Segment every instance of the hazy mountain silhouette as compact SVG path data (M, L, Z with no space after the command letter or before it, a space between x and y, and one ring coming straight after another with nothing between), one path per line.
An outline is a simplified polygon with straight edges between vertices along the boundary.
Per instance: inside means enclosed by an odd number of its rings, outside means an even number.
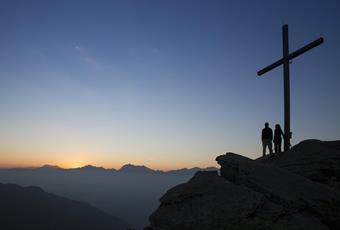
M36 170L45 171L80 171L103 172L129 172L146 173L144 172L151 173L170 173L168 174L177 173L183 173L183 174L196 172L202 170L208 171L212 170L216 170L218 168L213 167L199 168L200 167L188 168L184 168L165 171L163 170L158 170L152 169L144 165L125 164L120 168L118 170L114 168L107 169L101 166L87 165L77 168L62 168L56 165L49 165L47 164L40 167L35 167L13 168L0 168L0 170L23 171L38 171Z
M46 164L47 165L44 165L40 168L51 169L61 169L59 166Z
M99 166L88 165L76 168L62 168L58 166L54 165L49 165L47 164L40 167L35 167L13 168L0 168L0 170L17 171L35 171L68 172L107 172L111 173L113 172L136 173L153 173L176 174L190 174L194 173L198 171L206 171L217 170L217 167L210 167L202 168L198 167L188 168L184 168L172 170L165 171L152 169L146 166L142 165L126 164L117 170L117 169L113 168L107 169L103 167Z
M158 207L158 199L170 188L181 183L187 182L196 172L202 170L201 168L183 169L167 171L155 170L149 168L145 166L139 166L128 164L118 170L114 169L107 169L100 167L89 165L80 168L66 169L60 168L56 166L46 165L42 167L30 168L0 169L0 182L5 183L14 183L23 186L29 186L33 185L38 186L48 192L72 199L87 202L96 207L114 216L121 218L136 228L141 229L148 223L148 216ZM215 169L217 168L207 168L203 170Z
M152 173L161 172L163 171L155 170L151 169L143 165L137 165L127 164L123 166L117 171L127 173Z
M108 170L102 167L99 167L91 165L87 165L82 167L71 169L65 169L68 170L74 171L87 172L104 172Z
M72 230L78 229L84 230L88 229L89 230L97 229L104 230L126 230L129 226L124 221L105 213L93 207L86 203L67 199L44 191L41 188L33 186L29 187L23 187L13 184L0 184L0 205L1 203L0 214L1 218L0 225L0 229L7 230L16 230L20 229L31 230Z

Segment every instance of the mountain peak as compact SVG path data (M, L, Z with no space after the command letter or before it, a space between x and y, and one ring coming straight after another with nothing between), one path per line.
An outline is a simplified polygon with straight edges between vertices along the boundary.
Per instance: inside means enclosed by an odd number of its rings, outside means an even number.
M48 169L62 169L58 166L56 165L52 165L46 164L42 166L39 168Z
M98 170L103 171L101 170L106 170L105 168L98 166L100 167L91 165L85 165L85 166L77 168L77 169L81 170L85 170L89 171L92 170L90 171Z
M122 172L132 172L136 173L147 172L155 172L155 171L143 165L136 165L130 164L126 164L124 165L117 171Z

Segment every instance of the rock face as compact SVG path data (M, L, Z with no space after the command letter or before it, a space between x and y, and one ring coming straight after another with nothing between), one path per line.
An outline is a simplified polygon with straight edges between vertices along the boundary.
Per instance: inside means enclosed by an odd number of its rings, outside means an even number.
M150 217L150 229L157 230L220 230L233 229L237 230L246 229L272 229L276 230L287 229L295 230L308 229L332 230L340 229L340 194L337 187L339 164L339 142L323 142L314 140L302 142L290 151L273 157L253 160L232 153L228 153L215 158L221 166L220 175L216 172L198 172L189 182L177 186L169 190L160 200L160 206ZM328 179L326 175L331 175L333 179Z

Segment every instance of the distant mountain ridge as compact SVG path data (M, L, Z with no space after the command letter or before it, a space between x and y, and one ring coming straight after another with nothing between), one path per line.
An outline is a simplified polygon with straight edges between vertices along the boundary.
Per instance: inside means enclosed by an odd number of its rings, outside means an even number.
M139 165L125 164L127 165L123 165L118 171L118 172L139 173L148 173L161 172L163 171L155 170L151 169L143 165Z
M126 173L155 173L178 174L189 174L194 173L198 171L209 171L218 170L217 168L213 167L200 168L200 167L187 168L183 168L172 170L165 171L152 169L146 166L142 165L125 164L118 170L113 168L109 169L100 166L86 165L81 167L75 168L62 168L58 166L46 164L40 167L32 167L16 168L12 168L0 169L1 170L28 170L33 171L37 170L49 172L56 172L60 171L71 172L108 172L113 173L111 172Z
M39 168L53 169L62 169L62 168L56 165L52 165L46 164L42 166Z

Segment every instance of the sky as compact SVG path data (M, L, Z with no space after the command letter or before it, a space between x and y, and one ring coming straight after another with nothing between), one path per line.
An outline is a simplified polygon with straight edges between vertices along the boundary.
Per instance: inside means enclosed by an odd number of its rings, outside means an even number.
M294 51L321 36L325 38L325 43L295 59L290 65L291 75L291 128L293 133L292 144L296 144L305 139L340 140L340 105L339 101L340 71L340 2L335 0L282 1L276 0L245 1L241 0L177 0L53 1L48 0L34 1L0 0L0 167L21 167L51 164L63 167L78 167L89 164L113 168L118 168L127 163L142 165L158 169L171 169L197 166L202 167L216 165L215 157L228 151L238 153L251 158L256 158L262 155L260 133L264 123L269 122L272 127L277 123L283 125L283 87L282 66L260 77L256 75L257 71L282 57L281 26L289 23L290 51Z

